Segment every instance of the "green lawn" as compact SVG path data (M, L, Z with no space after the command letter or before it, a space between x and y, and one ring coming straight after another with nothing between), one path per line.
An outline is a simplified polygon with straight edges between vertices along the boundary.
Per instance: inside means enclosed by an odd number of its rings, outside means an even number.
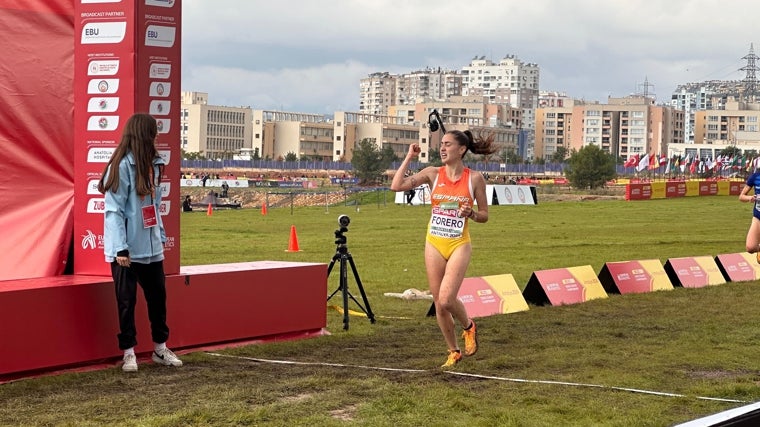
M741 405L743 403L701 399L705 397L751 402L760 400L758 341L760 337L760 286L753 282L621 296L561 307L531 307L529 311L479 319L481 349L473 358L466 358L454 369L471 377L439 371L446 349L434 320L425 316L430 303L385 297L383 293L426 288L422 249L429 208L388 205L371 198L357 206L270 208L266 216L253 209L182 214L181 264L185 265L267 260L329 262L335 253L334 234L339 214L351 216L347 243L377 318L375 325L363 317L351 317L349 331L342 330L342 314L328 310L328 335L312 339L256 345L183 355L185 366L176 370L144 363L136 375L125 375L118 368L37 378L0 385L0 425L309 425L432 426L442 425L527 426L668 426ZM735 196L630 202L620 201L554 202L530 206L491 206L489 223L472 225L473 255L468 277L511 273L522 288L533 271L590 264L597 274L605 262L723 254L743 251L751 206L739 203ZM291 226L296 227L301 252L286 252ZM668 396L627 391L623 388L679 394ZM327 293L338 287L337 273L330 276ZM352 276L348 288L358 296ZM273 363L269 360L298 362L302 364Z

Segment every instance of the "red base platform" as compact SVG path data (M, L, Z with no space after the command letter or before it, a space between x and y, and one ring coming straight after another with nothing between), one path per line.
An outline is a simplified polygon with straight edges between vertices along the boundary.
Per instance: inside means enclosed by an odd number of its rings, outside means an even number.
M282 336L311 336L326 327L327 264L262 261L256 262L182 267L179 275L167 276L167 316L170 329L169 346L174 349L184 349ZM110 277L90 276L59 276L55 277L0 282L0 381L73 366L100 363L109 359L116 360L122 356L117 344L118 322L114 289ZM144 298L139 290L136 313L138 336L137 353L152 351L152 346Z

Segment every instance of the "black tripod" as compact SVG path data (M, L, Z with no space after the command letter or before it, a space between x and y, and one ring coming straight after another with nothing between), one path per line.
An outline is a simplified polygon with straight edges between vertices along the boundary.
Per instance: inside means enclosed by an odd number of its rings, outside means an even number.
M328 302L338 291L342 291L343 303L343 330L349 330L349 320L348 299L352 299L367 316L371 323L375 324L375 319L352 257L347 248L346 243L346 238L343 233L348 231L347 227L343 226L344 221L347 225L349 217L341 216L341 220L345 217L345 221L339 220L341 224L341 228L335 231L336 238L335 242L337 246L336 252L328 266L327 274L328 278L336 261L340 260L340 282L339 286L327 299ZM347 262L349 263L363 300L364 306L348 291L347 268Z

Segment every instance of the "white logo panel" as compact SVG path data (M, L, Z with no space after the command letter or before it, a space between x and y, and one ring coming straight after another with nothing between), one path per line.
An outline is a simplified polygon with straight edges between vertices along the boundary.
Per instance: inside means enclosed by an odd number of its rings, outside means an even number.
M145 0L145 4L149 6L154 6L170 8L174 6L175 2L175 0Z
M118 91L119 87L119 79L91 79L88 84L87 94L114 94Z
M171 152L170 150L158 150L159 158L160 156L166 165L170 164Z
M88 150L87 161L89 163L107 163L110 159L115 150L115 146L114 148L91 148Z
M173 46L175 41L176 28L172 27L155 25L149 25L146 31L145 40L145 46L164 47L168 48Z
M169 97L171 88L171 83L167 82L154 82L150 84L149 92L149 96L154 97Z
M81 36L81 44L113 44L123 42L126 32L126 22L91 22L84 25Z
M170 112L170 105L171 105L170 101L164 100L155 100L151 102L149 108L149 114L156 116L168 115Z
M112 76L117 74L119 70L120 60L94 60L89 62L88 69L88 75L93 76Z
M158 133L161 134L165 134L170 132L171 126L171 120L169 119L156 119L157 123Z
M119 124L119 117L117 114L112 116L91 116L88 120L87 131L113 131L117 129Z
M166 79L170 78L171 72L171 64L159 63L154 63L150 65L149 74L149 78L154 79Z
M93 198L88 201L87 208L87 213L99 213L101 214L105 212L105 198Z
M89 112L103 113L110 112L117 112L119 105L119 97L95 97L89 99L87 110Z

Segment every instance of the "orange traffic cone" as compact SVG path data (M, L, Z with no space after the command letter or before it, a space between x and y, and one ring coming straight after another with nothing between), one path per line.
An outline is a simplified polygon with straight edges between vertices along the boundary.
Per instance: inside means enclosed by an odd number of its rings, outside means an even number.
M267 207L265 202L264 204L262 204L261 213L263 216L267 215Z
M212 216L212 212L213 210L212 205L210 202L208 205L207 212L207 216Z
M296 233L296 229L294 225L291 226L290 238L288 247L287 252L296 252L300 251L298 243L298 241Z

